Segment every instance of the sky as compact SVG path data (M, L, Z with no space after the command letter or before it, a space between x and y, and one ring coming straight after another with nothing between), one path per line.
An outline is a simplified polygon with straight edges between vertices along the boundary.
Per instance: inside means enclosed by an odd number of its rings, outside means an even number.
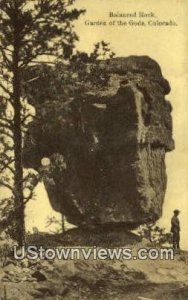
M85 15L75 22L75 29L80 39L76 46L80 50L91 52L94 44L102 40L110 42L111 48L116 54L116 56L143 55L148 55L159 63L164 77L168 80L171 86L171 93L165 98L170 101L173 107L172 118L173 116L173 137L175 141L175 150L166 154L166 167L168 179L168 183L163 210L163 215L159 224L169 230L170 226L170 220L173 210L177 208L181 210L180 219L182 229L181 234L181 244L183 249L188 249L188 220L187 216L188 212L188 140L187 136L188 126L188 89L187 85L188 79L188 72L187 55L188 51L187 30L188 0L100 0L77 0L75 5L79 8L85 8L87 11ZM42 230L46 230L46 216L49 215L60 219L60 214L53 211L49 203L43 184L40 184L37 188L37 200L29 203L26 209L26 223L29 230L33 227L37 227ZM147 25L147 20L158 21L172 21L176 22L177 26L126 26L108 25L104 26L96 25L85 25L89 22L105 21L107 24L111 21L121 19L122 21L139 20L138 18L119 18L113 19L108 17L110 12L121 13L139 14L139 12L150 13L154 14L155 18L146 18L142 19Z

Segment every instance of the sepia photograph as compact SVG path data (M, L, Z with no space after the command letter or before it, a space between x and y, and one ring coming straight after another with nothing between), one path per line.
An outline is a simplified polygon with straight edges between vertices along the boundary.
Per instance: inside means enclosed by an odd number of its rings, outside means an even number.
M188 300L188 292L188 130L188 65L187 61L188 45L187 27L188 1L183 0L13 0L0 0L0 300L30 300L34 299L59 300Z

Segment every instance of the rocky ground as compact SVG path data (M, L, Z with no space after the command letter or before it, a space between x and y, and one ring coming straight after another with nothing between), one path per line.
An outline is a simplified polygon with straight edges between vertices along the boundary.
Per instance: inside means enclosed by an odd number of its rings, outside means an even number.
M97 299L118 300L122 299L129 300L188 300L188 253L182 251L176 254L174 260L169 261L159 260L132 261L118 260L106 260L102 261L90 259L91 260L66 260L58 261L42 260L30 261L25 259L20 262L8 257L5 259L2 254L0 273L0 299L5 300L13 300L50 299L54 300L63 299L67 300L78 299L82 300L87 299L93 300ZM122 246L126 247L130 246L135 250L145 246L149 247L147 241L134 241L130 239L130 243ZM51 240L54 247L56 241L58 247L60 242L64 246L62 240L57 240L58 237L52 236ZM45 239L47 244L51 244L49 235L48 238L43 235L43 244ZM42 240L40 236L36 240L37 243ZM65 236L63 239L65 244Z

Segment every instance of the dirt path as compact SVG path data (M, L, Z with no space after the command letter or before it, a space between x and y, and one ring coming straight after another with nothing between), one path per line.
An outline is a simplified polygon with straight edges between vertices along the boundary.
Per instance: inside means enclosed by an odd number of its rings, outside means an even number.
M188 257L184 254L176 256L174 261L125 261L98 261L90 260L86 261L82 260L76 261L72 260L66 261L39 261L31 263L25 260L20 264L14 264L10 262L5 267L0 269L0 297L4 300L18 300L47 299L56 300L60 299L71 300L82 300L86 299L95 300L101 299L112 300L188 300ZM6 291L6 299L5 296L5 289Z

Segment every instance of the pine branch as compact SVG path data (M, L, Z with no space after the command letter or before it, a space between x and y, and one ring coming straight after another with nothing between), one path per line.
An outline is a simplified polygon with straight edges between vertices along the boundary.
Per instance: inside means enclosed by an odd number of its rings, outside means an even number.
M5 93L11 96L12 96L12 94L0 81L0 88L2 88Z
M4 163L6 162L0 161L0 165L4 165L3 166L0 170L0 172L2 172L6 170L6 169L10 169L8 170L11 171L12 174L16 174L15 173L14 169L9 165L12 164L15 160L16 159L12 159L11 161Z
M24 197L24 205L25 205L31 200L32 200L35 194L33 190L32 189L27 197Z
M6 52L2 46L0 46L0 51L4 60L3 63L6 69L7 68L8 70L12 70L12 64L11 60L7 57Z
M11 130L13 129L13 127L9 125L2 122L0 118L0 127L1 125L4 129Z
M13 129L13 121L8 119L9 118L6 118L2 116L0 116L0 126L2 126L2 127L12 131Z
M1 75L0 73L0 79L2 82L6 82L7 84L11 84L12 86L12 81L9 80L5 77L7 76L3 74Z
M50 52L46 53L48 52L36 52L38 53L30 57L27 57L29 58L23 60L23 61L19 66L19 68L23 70L26 67L30 64L34 63L39 64L51 64L55 65L55 62L43 61L37 61L33 60L40 56L45 55L49 55L53 56L54 55Z
M6 104L7 102L12 104L12 103L11 99L3 95L2 98L2 99L6 101Z
M22 118L21 124L23 125L27 125L25 123L27 119L32 118L33 120L34 115L33 115L30 113L26 115Z
M12 139L13 139L13 134L10 133L10 129L7 130L9 130L7 133L6 128L0 128L0 134L4 135Z
M32 185L33 186L29 188L30 190L29 194L26 198L24 195L24 205L25 205L31 200L35 197L35 188L37 185L39 181L39 179L35 180L37 181Z
M15 159L11 157L4 152L4 153L1 154L1 156L5 159L3 160L7 160L8 164L10 164L14 162L15 160ZM1 161L1 165L2 164L6 162Z
M14 50L11 50L6 47L4 47L0 45L0 50L7 51L11 53L12 55L13 51Z
M45 64L52 65L56 65L56 62L44 61L37 61L33 60L29 63L40 64Z
M8 117L4 116L6 117L0 116L0 121L2 121L7 122L11 127L13 125L13 120L10 120ZM13 128L11 128L11 129L12 129Z
M14 188L10 185L2 180L0 180L0 186L2 186L8 188L10 190L12 191L10 192L14 192Z

